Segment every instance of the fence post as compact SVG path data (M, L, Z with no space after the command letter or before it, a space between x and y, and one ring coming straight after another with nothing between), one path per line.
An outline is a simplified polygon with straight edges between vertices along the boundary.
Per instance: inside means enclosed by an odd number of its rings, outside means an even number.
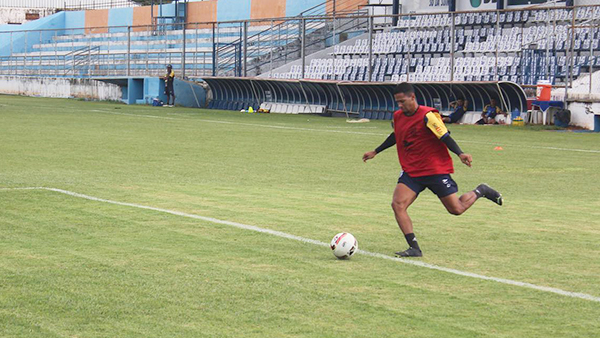
M25 44L24 48L25 48L23 56L23 73L27 74L27 62L28 44L28 31L26 31L25 34Z
M498 39L496 39L495 46L496 51L495 52L495 81L499 81L498 62L499 51L498 50ZM495 38L497 34L500 34L500 11L497 10L496 13L496 27L495 31L496 31L494 36Z
M248 30L248 21L244 21L243 26L243 46L242 55L243 77L247 77L247 50Z
M546 66L545 68L546 76L546 80L550 81L551 85L551 76L550 72L551 68L550 63L550 42L554 42L555 35L554 26L553 29L552 34L548 34L549 30L551 12L549 7L547 10L546 19L547 17L546 26L546 55L545 62ZM552 15L552 20L554 23L554 15Z
M451 13L451 39L450 56L451 60L450 67L450 81L453 82L454 80L454 70L455 60L454 56L455 48L455 36L456 32L455 27L455 12Z
M569 51L570 58L567 65L567 72L568 70L567 77L568 83L565 83L565 91L564 104L566 108L567 104L568 94L568 87L572 85L572 75L574 67L574 54L575 32L575 25L576 11L576 7L572 6L572 13L571 26L570 33L571 31Z
M212 53L212 76L216 76L217 72L217 66L218 58L216 44L215 38L216 36L216 23L213 22L212 25Z
M305 77L305 72L306 58L305 60L306 53L305 49L306 45L305 46L306 42L305 40L306 36L306 19L302 17L301 22L301 55L302 65L301 78L304 79Z
M273 31L274 23L272 19L271 20L270 39L270 75L272 78L273 74L272 75L273 68L273 51L274 47L273 42Z
M590 50L589 71L589 94L591 94L592 90L592 80L593 76L592 75L593 71L593 67L592 66L594 62L593 61L594 56L593 51L593 47L594 41L593 36L594 38L594 32L595 26L594 28L593 20L590 25L590 31L591 37L590 46Z
M413 44L412 45L411 29L411 25L410 21L407 30L407 48L408 46L407 55L407 64L408 62L406 73L406 82L410 82L411 62L411 48ZM411 16L409 19L412 20Z
M131 50L131 26L128 26L127 29L127 71L126 73L128 77L130 76L131 68L130 62L131 58L131 54L130 56Z
M13 54L13 32L10 32L10 54L9 63L9 68L15 69L17 67L10 67L12 62L10 62L14 59Z
M373 68L372 70L373 54L373 17L371 14L368 18L368 43L369 47L368 60L368 75L369 79L368 80L370 83L372 80L372 74Z
M42 53L41 49L43 48L39 48L39 58L38 73L40 73L41 75L42 69ZM42 38L43 39L42 35L42 31L40 31L39 43L41 46L42 42Z
M186 28L185 23L182 23L182 32L183 32L182 36L183 40L182 54L181 61L182 73L181 77L185 79L186 77Z
M195 30L195 46L194 61L195 75L197 78L198 74L198 23L196 23ZM204 59L203 61L203 68L204 66Z
M91 47L91 43L90 41L90 46L88 48L88 63L87 67L88 71L87 70L88 76L89 77L91 77Z

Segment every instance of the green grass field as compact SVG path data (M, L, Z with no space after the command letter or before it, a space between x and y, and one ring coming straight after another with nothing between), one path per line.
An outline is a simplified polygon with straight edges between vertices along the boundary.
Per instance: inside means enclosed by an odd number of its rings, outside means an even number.
M594 301L440 271L357 253L350 261L337 261L326 247L198 219L77 197L43 189L21 190L0 189L0 337L511 337L600 337L600 134L569 133L503 126L450 126L453 137L475 159L471 169L456 162L455 178L462 194L484 181L502 191L506 204L500 207L481 199L464 216L450 216L434 195L426 190L409 210L425 256L419 261L447 268L591 295ZM68 100L0 96L0 188L33 187L56 188L114 201L154 207L265 228L328 243L337 232L347 231L355 235L362 250L392 256L394 251L407 247L390 210L391 196L400 170L395 151L390 149L365 165L361 154L378 146L391 131L390 122L376 121L365 124L347 124L344 119L309 116L291 116L138 106Z

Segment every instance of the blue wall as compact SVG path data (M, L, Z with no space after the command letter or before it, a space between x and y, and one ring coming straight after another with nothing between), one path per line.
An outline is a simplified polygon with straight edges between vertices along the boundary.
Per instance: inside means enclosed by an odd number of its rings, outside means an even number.
M84 34L84 30L81 28L85 27L85 11L77 11L73 12L69 11L68 12L64 12L65 16L64 22L65 20L64 29L72 29L76 28L78 29L65 31L65 34Z
M286 7L286 16L295 16L308 9L320 4L324 2L324 0L287 0Z
M109 10L108 19L108 26L133 26L133 7L128 8L118 8ZM118 27L116 28L110 28L109 32L113 33L114 32L126 32L128 27Z
M6 25L0 26L0 56L7 56L11 55L11 48L13 53L23 53L32 50L31 46L46 41L50 41L55 34L60 34L60 31L48 31L28 33L27 30L52 29L63 29L65 24L64 11L53 15L17 26L13 25ZM1 33L3 32L13 32L11 33Z
M219 0L217 6L217 21L222 21L245 20L250 19L251 5L251 0Z

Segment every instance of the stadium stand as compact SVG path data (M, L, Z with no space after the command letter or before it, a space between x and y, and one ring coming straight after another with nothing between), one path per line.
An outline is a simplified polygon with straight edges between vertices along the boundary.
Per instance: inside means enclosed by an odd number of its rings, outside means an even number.
M267 62L271 67L285 64L299 54L300 25L298 20L284 20L275 22L272 18L263 21L189 22L157 19L172 19L173 16L155 17L154 24L143 26L132 26L90 27L71 29L54 29L55 24L49 20L47 25L39 25L30 30L24 25L22 30L0 31L0 58L0 74L16 75L81 76L159 75L166 63L173 64L175 69L185 69L189 76L218 75L257 75ZM323 21L311 21L302 29L307 38L323 43L328 32ZM297 17L325 15L328 10L328 1L317 4L298 13ZM361 0L338 0L339 13L343 13ZM180 11L175 5L164 5L166 12ZM313 44L313 50L320 49L321 45ZM242 52L246 52L246 57L242 58Z
M569 46L568 32L573 15L570 9L531 11L527 10L502 13L463 13L455 15L454 40L451 27L452 17L447 14L423 15L401 20L396 27L383 29L374 33L372 53L375 57L372 61L373 73L371 81L402 81L411 80L421 82L444 81L510 81L526 85L534 85L541 79L548 79L554 84L563 84L569 76L566 63ZM305 69L305 78L336 80L369 81L367 69L369 49L368 33L354 40L354 44L341 44L333 46L330 57L312 59ZM580 29L576 31L573 49L576 54L572 75L578 77L584 68L600 69L600 55L589 54L590 49L598 54L600 43L600 27ZM576 13L577 20L600 20L600 6L584 8ZM272 78L301 79L302 69L296 64L287 72L273 72ZM552 21L553 25L548 25L548 20ZM453 66L451 52L455 61Z

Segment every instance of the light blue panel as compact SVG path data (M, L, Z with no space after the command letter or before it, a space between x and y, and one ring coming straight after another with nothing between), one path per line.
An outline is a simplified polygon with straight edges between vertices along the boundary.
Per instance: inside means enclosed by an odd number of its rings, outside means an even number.
M118 26L133 26L133 7L128 8L118 8L110 9L108 15L108 25L112 28L108 28L110 32L126 32L128 27L115 27Z
M302 12L319 4L323 3L323 0L304 0L300 1L296 0L287 0L286 5L286 15L287 17L300 15L299 14ZM323 10L324 12L324 7Z
M155 11L154 15L157 16L175 16L176 12L175 11L175 4L173 3L171 4L166 4L159 6L158 7Z
M154 98L158 98L165 103L166 97L164 94L164 80L158 77L152 78L148 77L144 79L144 103L151 105Z
M137 100L143 100L144 92L144 78L128 78L127 93L127 98L123 98L123 101L128 104L133 104L137 103Z
M176 9L175 2L171 4L166 4L159 6L155 9L153 14L157 19L157 24L165 24L170 25L165 28L168 30L182 29L180 26L171 26L175 21L176 13ZM177 5L180 7L185 6L182 4Z
M217 4L217 21L222 21L245 20L250 19L251 5L251 0L219 0Z
M12 25L4 25L0 27L0 56L8 56L12 53L20 53L32 51L33 45L49 41L56 34L60 34L65 25L64 11L59 13L20 25L16 28ZM44 29L48 31L35 31ZM3 32L12 32L10 33L1 33Z
M83 34L85 26L85 11L75 11L73 12L69 11L65 13L65 27L66 31L63 33L68 35L75 34Z

